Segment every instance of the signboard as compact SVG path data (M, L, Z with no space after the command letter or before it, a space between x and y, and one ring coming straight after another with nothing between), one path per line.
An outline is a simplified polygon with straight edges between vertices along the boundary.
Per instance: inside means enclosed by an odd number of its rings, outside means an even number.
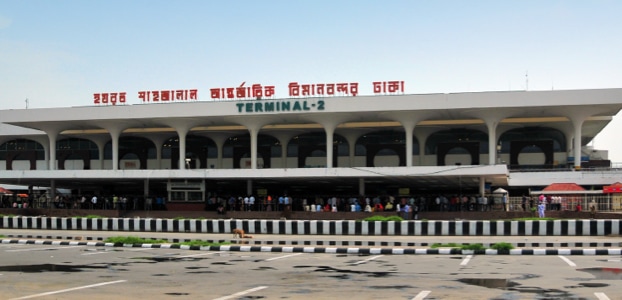
M288 97L292 98L299 97L347 96L355 96L359 95L359 83L355 82L323 83L306 83L290 82L287 87ZM230 87L222 88L218 87L209 89L211 100L259 100L274 97L276 92L276 87L272 85L253 84L249 86L245 86L247 82L243 82L237 87ZM137 98L142 103L175 102L199 101L199 93L198 89L168 89L166 90L145 90L137 92ZM127 92L105 92L105 93L93 93L93 104L98 105L122 105L127 103ZM404 81L376 81L371 84L372 94L397 94L404 93L405 86ZM253 111L260 111L258 110L253 107ZM305 110L302 105L300 110ZM295 102L290 105L294 106ZM312 106L308 106L310 110Z

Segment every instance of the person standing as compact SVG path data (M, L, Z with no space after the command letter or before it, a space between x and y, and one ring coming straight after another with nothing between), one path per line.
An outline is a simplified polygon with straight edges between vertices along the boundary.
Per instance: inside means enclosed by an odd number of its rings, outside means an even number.
M503 212L504 211L508 211L508 198L507 193L504 193L502 197Z
M546 205L545 202L540 202L537 209L538 211L538 215L540 218L544 218L545 216Z
M97 200L98 200L96 195L93 195L92 199L91 200L91 209L96 209L97 207L96 208L97 204Z
M252 195L250 195L249 200L249 211L252 211L254 209L255 205L255 197Z
M244 211L248 211L250 210L250 206L249 204L250 198L247 196L245 196L243 200L244 206Z
M590 216L593 220L596 216L597 204L595 201L596 200L592 200L589 205Z

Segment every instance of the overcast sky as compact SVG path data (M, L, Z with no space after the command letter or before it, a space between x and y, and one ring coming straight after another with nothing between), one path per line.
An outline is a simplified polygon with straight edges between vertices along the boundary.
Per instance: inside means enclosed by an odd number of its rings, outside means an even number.
M415 1L325 0L301 1L130 1L66 1L16 1L0 0L0 109L25 108L27 99L30 108L93 105L93 94L104 92L127 92L129 105L139 103L137 92L143 90L199 89L199 100L209 100L209 88L234 87L244 82L276 86L276 97L286 97L288 82L314 83L359 82L361 95L370 94L372 81L404 80L406 93L433 93L522 90L622 88L622 1ZM615 162L622 162L622 147L618 143L622 116L618 116L594 141L595 148L610 150L610 158Z

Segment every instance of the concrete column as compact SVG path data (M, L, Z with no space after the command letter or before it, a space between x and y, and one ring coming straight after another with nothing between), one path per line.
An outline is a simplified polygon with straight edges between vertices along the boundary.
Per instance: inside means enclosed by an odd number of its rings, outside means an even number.
M299 132L289 131L277 131L267 133L279 140L279 142L281 146L281 164L282 168L287 168L287 148L290 140L295 136L299 134Z
M348 159L349 163L348 167L352 168L355 164L354 160L356 147L356 142L358 138L358 134L354 135L355 134L346 134L345 137L348 143Z
M400 122L404 129L405 133L405 148L406 166L413 166L413 134L415 126L421 121L427 118L431 118L435 117L428 113L420 112L393 112L389 113L385 113L387 117L396 121Z
M427 139L434 131L434 129L425 129L420 127L420 128L416 130L415 135L419 143L419 165L422 166L425 164L425 147Z
M344 116L332 115L323 115L319 116L313 115L309 115L306 119L310 120L317 123L321 124L325 131L326 135L326 168L332 168L333 166L332 159L333 161L333 150L334 132L338 125L342 123L347 121L349 115Z
M365 182L364 178L359 178L359 195L364 196L365 194Z
M489 120L485 120L486 125L488 130L489 155L489 159L488 164L490 165L494 165L496 164L497 154L497 142L496 131L499 121L497 120L487 119Z
M480 176L479 179L479 194L483 197L485 194L485 178L484 176Z
M249 179L248 178L247 183L246 195L252 195L253 193L252 194L253 188L253 183L251 179Z
M251 169L257 169L257 148L258 134L260 130L264 125L274 120L266 117L259 116L257 117L250 117L243 120L238 123L246 127L249 132L251 141L250 140L251 146L250 144L251 152Z
M248 129L250 134L251 150L251 169L257 169L257 158L258 140L258 136L259 128L253 127L249 127Z
M104 169L104 158L105 144L106 142L102 140L103 141L97 141L95 142L98 148L98 157L99 169L102 170Z
M223 160L223 153L224 145L227 139L231 136L230 134L220 133L211 133L207 136L216 144L217 152L217 162L216 167L217 169L221 169L223 168L222 164Z
M47 142L48 143L41 143L41 144L44 149L44 157L45 163L47 166L47 168L49 168L50 162L50 147L49 138Z
M144 179L143 190L144 190L143 194L145 198L146 199L149 195L149 179Z
M348 167L354 167L355 163L354 159L355 157L356 143L359 138L366 133L370 131L369 130L365 130L353 129L341 130L340 128L339 134L345 138L348 143L349 160L349 164Z
M112 169L114 170L118 170L119 168L119 139L121 132L121 130L109 130L110 132L111 137L112 141Z
M50 179L50 198L52 202L53 202L56 196L56 182L53 178L51 181ZM47 204L50 205L51 203L51 202Z
M405 127L404 126L406 139L405 138L406 148L406 166L411 167L409 166L413 166L413 137L414 127L407 126L409 127Z
M156 168L154 169L161 169L162 167L161 163L162 161L162 147L164 143L164 141L168 139L169 137L170 136L160 135L157 135L153 136L148 136L149 140L153 143L156 149Z
M106 143L111 139L107 136L103 135L98 135L87 138L91 141L97 146L98 151L98 155L97 162L91 164L91 169L104 169L104 151Z
M179 169L181 170L185 170L186 168L186 136L189 131L189 128L183 127L177 127L176 130L178 134L179 142Z
M335 126L326 126L324 127L326 134L326 167L328 168L332 168L333 166L333 151L334 147L333 143L334 137Z
M572 109L572 108L567 111L567 116L571 121L573 127L574 135L573 149L574 162L574 166L575 170L580 170L581 166L581 153L582 131L582 126L585 120L589 118L590 116L599 114L598 108L591 107L589 108L578 108Z
M61 132L58 130L48 130L50 131L46 131L49 141L49 154L50 152L49 159L49 170L56 170L57 159L56 150L56 143L58 135Z
M576 170L580 170L581 168L581 145L582 129L582 125L584 121L585 120L577 119L573 119L574 133L574 155L573 153L574 159L574 169Z

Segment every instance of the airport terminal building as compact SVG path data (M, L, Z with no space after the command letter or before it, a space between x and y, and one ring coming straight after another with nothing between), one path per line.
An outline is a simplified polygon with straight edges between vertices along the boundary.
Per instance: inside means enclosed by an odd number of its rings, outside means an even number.
M561 181L600 187L620 181L620 173L613 169L605 151L586 147L622 108L622 89L487 92L440 94L403 94L403 82L374 83L374 95L358 96L358 84L289 85L289 97L274 98L274 87L259 86L213 89L204 98L197 90L139 91L134 105L125 92L95 94L86 106L74 107L0 110L0 183L32 187L49 187L52 194L58 189L67 189L78 195L102 195L165 196L172 209L203 209L206 199L215 195L255 195L259 197L289 195L296 197L330 196L407 195L450 193L485 194L492 188L527 189Z

